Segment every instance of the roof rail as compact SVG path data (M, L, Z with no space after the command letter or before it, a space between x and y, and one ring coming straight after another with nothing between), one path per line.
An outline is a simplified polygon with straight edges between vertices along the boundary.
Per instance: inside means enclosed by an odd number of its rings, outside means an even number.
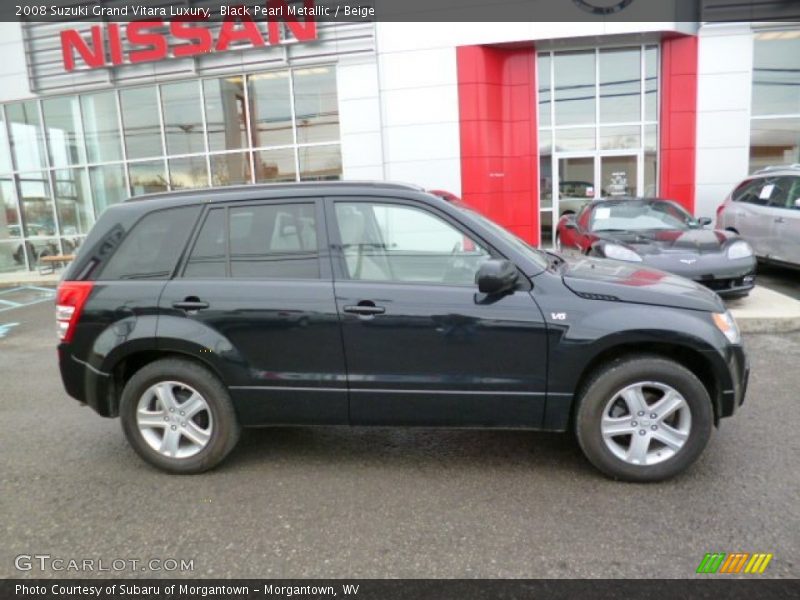
M787 170L800 170L800 163L796 163L788 165L774 165L765 167L759 170L754 172L754 174L759 174L766 173L774 171Z

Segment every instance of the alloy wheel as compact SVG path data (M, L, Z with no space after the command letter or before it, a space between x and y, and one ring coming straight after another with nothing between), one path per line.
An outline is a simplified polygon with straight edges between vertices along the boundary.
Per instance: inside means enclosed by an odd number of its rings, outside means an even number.
M150 386L141 396L137 406L136 415L137 426L143 438L150 447L161 455L172 458L186 458L196 455L208 445L213 432L213 418L207 401L200 393L187 384L175 381L163 381Z
M656 382L640 382L628 386L613 395L604 409L600 426L604 444L616 457L630 464L645 466L657 464L672 458L685 446L691 431L691 411L684 397L671 386Z

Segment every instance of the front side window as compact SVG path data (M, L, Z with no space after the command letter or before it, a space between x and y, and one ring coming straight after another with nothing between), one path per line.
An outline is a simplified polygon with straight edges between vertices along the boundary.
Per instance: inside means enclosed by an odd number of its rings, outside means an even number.
M240 206L228 209L220 208L211 210L208 214L192 249L184 274L186 278L213 278L229 276L236 278L292 279L315 279L320 277L316 214L314 204L309 203Z
M335 213L341 239L346 273L349 278L355 280L474 285L476 273L481 263L490 258L490 253L475 241L444 220L427 211L410 206L367 202L341 202L336 204Z

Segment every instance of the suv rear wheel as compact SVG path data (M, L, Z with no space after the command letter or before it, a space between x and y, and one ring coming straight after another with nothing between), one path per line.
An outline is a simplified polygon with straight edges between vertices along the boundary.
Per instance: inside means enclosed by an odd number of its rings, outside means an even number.
M169 472L185 474L198 473L212 468L224 459L237 443L240 429L228 392L216 377L200 365L182 359L163 359L147 365L134 374L123 389L120 410L123 430L129 442L140 456L153 465Z
M688 468L701 454L711 435L713 416L712 406L707 390L694 374L678 363L657 357L644 357L613 362L595 374L583 388L576 420L576 431L579 443L587 458L602 472L616 479L639 482L660 481L674 476Z

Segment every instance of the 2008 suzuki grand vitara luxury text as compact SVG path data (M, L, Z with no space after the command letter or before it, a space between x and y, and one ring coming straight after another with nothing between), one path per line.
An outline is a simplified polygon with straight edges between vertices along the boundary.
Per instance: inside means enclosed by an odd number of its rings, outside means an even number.
M569 265L556 255L535 249L467 207L442 200L415 187L390 184L320 183L241 187L155 195L108 207L92 230L58 288L59 364L66 392L106 417L120 416L127 439L146 461L176 474L200 472L218 464L235 446L242 426L327 425L516 428L559 431L574 429L586 457L605 474L625 480L656 481L678 474L699 457L720 418L732 415L743 401L749 370L736 325L716 294L689 280L628 263L586 258Z

